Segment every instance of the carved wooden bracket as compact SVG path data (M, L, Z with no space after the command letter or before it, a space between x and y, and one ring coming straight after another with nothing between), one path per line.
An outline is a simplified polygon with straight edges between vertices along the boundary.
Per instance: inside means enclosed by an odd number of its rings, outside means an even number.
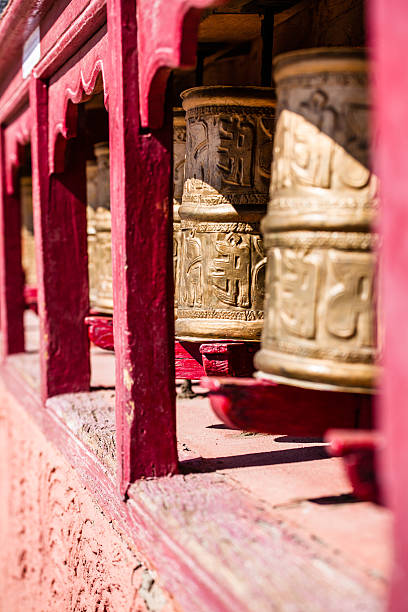
M171 69L192 67L195 63L198 28L201 11L207 7L225 4L227 0L171 0L138 0L137 5L140 108L142 127L159 128L163 120L164 99L167 80Z
M5 154L6 190L9 195L14 193L16 186L16 177L17 171L22 161L21 157L22 147L30 141L31 128L32 124L32 113L30 107L26 106L20 113L16 119L5 128L4 136L5 142Z
M109 57L107 32L106 26L96 33L90 40L64 67L60 69L50 81L48 109L49 123L49 163L50 173L63 171L65 155L66 141L77 135L78 104L84 101L93 94L103 90L105 107L108 108Z

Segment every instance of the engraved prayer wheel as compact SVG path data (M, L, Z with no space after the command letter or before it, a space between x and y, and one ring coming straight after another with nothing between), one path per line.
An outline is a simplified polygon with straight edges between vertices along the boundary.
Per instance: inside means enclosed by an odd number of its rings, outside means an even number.
M267 215L262 224L267 255L265 319L261 350L254 356L259 377L304 387L366 393L372 392L377 375L376 356L375 247L376 237L370 230L377 208L377 182L369 168L369 111L367 99L367 69L364 51L360 49L323 48L292 52L276 57L274 67L278 103L270 200Z
M272 88L215 86L192 88L182 93L183 105L186 112L186 150L185 179L182 202L179 211L181 222L181 239L180 266L176 336L181 339L222 340L235 339L252 341L259 339L263 323L263 313L265 260L259 222L266 211L270 175L275 107L274 94Z
M21 236L22 244L22 264L25 275L25 284L29 286L36 286L37 282L35 252L35 246L33 222L32 180L31 177L23 176L20 180L20 196L22 216Z
M110 191L110 180L109 149L107 141L95 144L94 149L97 165L97 206L95 219L96 235L96 290L95 307L100 313L113 314L112 264L111 232Z
M181 204L183 191L186 141L186 128L185 113L182 108L175 108L173 112L173 256L174 272L175 294L175 307L177 316L177 302L178 290L179 268L181 240L181 222L179 214L179 209Z
M89 291L90 308L96 308L97 288L97 268L96 264L97 256L96 229L96 214L98 198L97 197L97 185L98 169L96 161L91 160L86 163L87 197L87 239L88 261Z

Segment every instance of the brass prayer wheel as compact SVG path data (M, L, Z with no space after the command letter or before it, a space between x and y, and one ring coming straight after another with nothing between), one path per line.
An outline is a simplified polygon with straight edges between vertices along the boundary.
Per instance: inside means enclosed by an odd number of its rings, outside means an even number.
M22 216L21 234L22 246L22 264L25 275L25 285L36 287L37 283L35 252L35 246L33 222L32 177L24 176L20 178L20 196Z
M97 286L96 291L95 307L100 313L113 314L112 262L111 232L110 191L110 180L109 147L107 142L103 142L95 144L94 149L97 165L97 206L95 218L96 238L96 268L95 273Z
M181 204L183 191L186 141L186 128L185 113L182 108L175 108L173 112L173 256L174 272L175 294L175 306L177 315L177 303L181 238L181 222L179 214L179 209Z
M91 160L86 163L87 197L87 239L88 261L89 293L90 307L94 309L96 305L97 289L97 271L96 262L97 256L96 233L96 224L97 194L97 176L98 169L96 161Z
M261 350L254 356L259 377L304 387L366 393L372 392L378 372L375 364L376 352L375 248L376 236L370 229L377 210L377 179L370 171L369 152L369 118L366 59L363 49L324 48L286 53L274 59L274 71L278 102L270 199L267 215L262 224L267 255L265 319Z
M186 112L186 154L184 191L179 213L181 220L181 248L176 336L181 339L222 340L235 339L252 341L259 339L263 323L263 313L265 260L259 222L266 211L270 178L275 107L274 94L272 88L221 86L191 88L182 93L183 107Z

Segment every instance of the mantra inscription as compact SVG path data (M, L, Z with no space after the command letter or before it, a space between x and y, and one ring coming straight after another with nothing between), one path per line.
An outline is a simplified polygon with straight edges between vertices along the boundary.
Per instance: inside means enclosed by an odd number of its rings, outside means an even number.
M284 54L276 59L275 78L277 83L279 112L275 135L270 202L267 215L262 224L267 255L265 319L261 351L254 357L259 377L271 377L289 384L367 393L372 391L377 373L375 363L377 348L375 281L376 258L372 250L376 236L370 233L370 226L375 217L377 182L369 168L368 156L369 140L368 127L367 82L364 55L361 50L342 50L334 48Z
M202 87L188 90L182 94L187 124L185 178L182 204L179 210L181 221L181 244L176 335L181 338L254 340L259 338L263 322L265 259L259 223L266 209L272 153L274 110L273 91L267 88Z

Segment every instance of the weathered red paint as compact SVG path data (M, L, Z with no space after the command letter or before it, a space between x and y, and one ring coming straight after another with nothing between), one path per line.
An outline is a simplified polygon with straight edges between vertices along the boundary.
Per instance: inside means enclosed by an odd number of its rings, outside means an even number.
M355 427L372 428L372 409L370 396L303 389L250 378L246 379L222 378L203 378L200 384L208 390L212 407L216 415L228 426L249 431L277 434L280 433L293 436L322 436L328 428L351 428Z
M10 194L7 189L6 164L6 146L5 129L0 127L0 303L2 340L1 355L4 360L7 355L24 351L24 329L23 324L24 302L23 294L24 286L24 277L21 256L21 210L18 183Z
M1 270L0 305L2 314L1 327L3 337L2 356L23 351L24 345L23 313L24 309L24 277L21 260L21 210L18 177L18 169L21 162L22 146L29 142L31 123L31 109L26 104L19 113L15 114L6 127L0 128L1 145L0 212L1 219L0 224L0 247L1 251L0 262Z
M378 420L385 437L385 450L380 455L381 475L380 480L386 501L395 512L395 568L391 591L389 608L391 612L405 612L408 608L408 592L406 587L408 579L408 461L408 412L407 408L408 388L407 366L408 328L404 321L408 306L408 282L407 278L408 260L407 238L408 218L408 154L407 145L408 107L406 103L408 92L408 73L404 60L407 48L408 4L403 0L371 0L369 7L370 38L372 53L372 89L374 104L374 130L378 135L374 152L374 164L380 179L382 207L379 227L382 239L381 258L381 304L383 315L384 353L384 373L382 383L383 391L379 405Z
M171 189L172 123L169 111L164 128L145 134L140 133L137 71L136 24L136 6L126 0L109 0L107 5L109 42L112 65L109 106L110 156L113 261L114 328L116 365L116 413L119 480L122 493L126 493L129 483L142 476L158 476L175 472L177 463L175 424L173 265L172 260L172 208L169 196Z
M65 160L65 150L67 140L76 137L78 132L78 103L95 91L98 78L101 74L106 107L108 103L108 68L110 63L108 59L108 39L105 26L98 31L83 47L80 51L69 60L50 80L49 90L48 117L49 172L64 172Z
M48 161L48 86L41 80L32 78L30 90L30 102L34 115L32 135L33 201L34 228L36 240L36 264L38 284L38 305L40 321L40 358L42 379L41 384L43 399L59 393L89 389L90 374L89 343L83 321L89 309L87 258L86 212L86 185L84 149L78 139L73 141L62 173L50 175Z

